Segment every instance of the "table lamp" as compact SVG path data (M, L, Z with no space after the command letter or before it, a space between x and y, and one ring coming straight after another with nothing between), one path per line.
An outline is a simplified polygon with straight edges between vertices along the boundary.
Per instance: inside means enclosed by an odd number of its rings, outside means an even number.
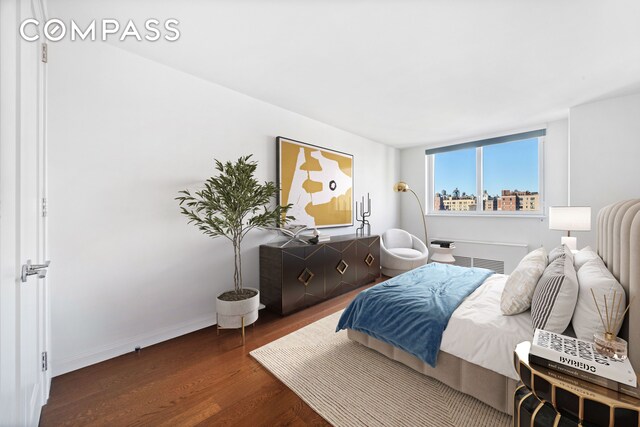
M576 237L571 236L571 231L591 231L591 207L577 206L559 206L549 208L549 229L567 231L567 236L562 236L561 243L566 245L570 250L577 250L577 244Z

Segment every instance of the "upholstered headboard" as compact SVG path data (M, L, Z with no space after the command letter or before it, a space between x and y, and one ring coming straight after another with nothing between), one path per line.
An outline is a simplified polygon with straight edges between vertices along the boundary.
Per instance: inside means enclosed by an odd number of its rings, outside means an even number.
M620 336L629 342L629 358L635 370L640 373L640 199L633 199L612 204L601 209L597 217L597 252L604 261L608 268L619 281L626 291L628 302L634 298Z

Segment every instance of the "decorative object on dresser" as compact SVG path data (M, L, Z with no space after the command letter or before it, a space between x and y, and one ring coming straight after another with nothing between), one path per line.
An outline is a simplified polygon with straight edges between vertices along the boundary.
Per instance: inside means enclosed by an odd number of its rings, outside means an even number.
M356 230L356 235L363 236L371 234L371 229L370 224L367 218L371 216L371 200L368 192L367 195L367 207L365 211L365 201L363 195L362 200L360 203L360 209L358 209L358 204L356 201L356 216L361 224Z
M351 235L333 236L330 241L313 245L295 242L283 248L276 243L260 245L260 276L261 302L269 309L281 314L288 314L352 290L376 280L380 275L380 237L375 235L362 237Z
M581 426L606 427L614 426L640 427L640 400L630 396L554 370L534 363L531 355L532 347L531 342L522 342L516 348L514 354L515 367L521 381L514 395L514 427Z
M217 321L217 329L241 328L243 345L245 340L244 327L255 322L258 316L260 294L257 289L243 287L241 255L241 244L246 234L254 228L272 228L295 218L286 215L290 206L272 205L278 189L273 182L259 183L254 177L258 162L250 161L251 155L239 157L235 163L215 161L216 174L205 181L203 189L195 191L183 190L177 198L182 214L188 217L188 223L193 224L206 235L212 238L224 237L232 242L234 253L234 289L220 294L216 299Z
M387 276L392 277L426 264L428 260L429 251L423 242L415 236L404 230L398 229L389 229L382 235L380 240L381 254L381 263L382 273Z
M400 181L395 184L393 188L395 192L411 192L416 199L419 206L424 229L424 241L425 245L429 243L427 230L425 213L421 202L417 194L411 189L407 183L403 181Z
M571 231L591 231L591 207L563 206L559 207L549 207L549 229L556 230L567 231L567 236L561 238L561 243L567 245L572 250L577 250L577 242L575 237L571 237Z
M306 236L301 234L308 229L306 225L298 224L283 224L282 227L277 226L271 227L261 227L265 229L265 230L274 231L284 237L288 240L281 244L281 248L285 246L292 242L296 241L304 243L307 242L302 238Z
M277 144L277 150L278 184L280 188L278 202L284 205L291 203L292 207L288 213L310 228L322 228L353 225L353 155L340 152L278 136L276 140Z
M314 228L310 234L305 234L301 237L304 237L305 241L302 243L319 244L317 243L327 242L331 240L331 236L328 234L324 234L315 229Z

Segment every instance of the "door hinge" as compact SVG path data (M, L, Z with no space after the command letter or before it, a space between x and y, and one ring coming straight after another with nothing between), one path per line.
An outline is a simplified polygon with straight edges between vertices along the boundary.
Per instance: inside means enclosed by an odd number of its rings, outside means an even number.
M42 217L46 217L48 213L47 200L47 198L42 198Z
M42 352L42 357L41 362L42 371L47 371L48 369L48 354L45 350L45 352Z
M42 43L41 46L41 60L43 63L47 63L48 61L48 47L47 43Z

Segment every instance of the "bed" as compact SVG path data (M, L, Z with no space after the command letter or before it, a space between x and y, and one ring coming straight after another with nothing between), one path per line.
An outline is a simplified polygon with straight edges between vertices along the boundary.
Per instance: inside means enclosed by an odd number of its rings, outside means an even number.
M410 353L361 331L347 328L348 338L404 364L417 371L434 378L455 389L475 397L494 408L511 415L513 411L512 402L517 376L513 366L513 350L518 343L533 338L530 311L513 316L502 316L500 309L500 298L507 276L495 274L490 276L455 309L443 333L435 368ZM624 288L632 304L620 335L629 342L629 357L633 366L640 367L640 287L640 198L612 204L601 209L597 217L597 253Z

